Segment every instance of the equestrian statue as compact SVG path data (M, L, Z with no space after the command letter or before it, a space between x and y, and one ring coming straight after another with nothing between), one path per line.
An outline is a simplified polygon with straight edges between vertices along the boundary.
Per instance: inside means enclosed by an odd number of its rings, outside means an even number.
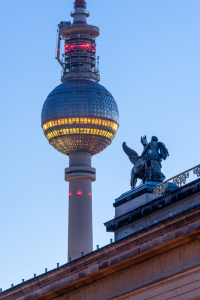
M143 146L143 151L141 156L138 156L137 152L131 149L127 146L125 141L122 146L124 151L127 155L134 166L131 172L131 189L135 188L137 183L137 179L141 179L141 185L149 181L162 182L165 180L165 176L161 171L162 166L161 161L166 159L169 155L169 153L167 149L163 143L159 142L157 137L153 136L150 143L147 142L146 136L141 137L141 142Z

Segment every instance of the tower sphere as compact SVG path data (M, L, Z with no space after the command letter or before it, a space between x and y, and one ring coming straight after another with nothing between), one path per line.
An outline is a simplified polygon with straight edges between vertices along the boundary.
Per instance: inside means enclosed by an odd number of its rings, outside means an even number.
M42 113L42 127L45 135L52 146L60 152L66 155L75 152L86 152L94 155L102 151L111 143L117 132L119 124L119 114L117 105L111 93L104 87L98 83L89 79L69 79L55 88L48 96L43 106Z

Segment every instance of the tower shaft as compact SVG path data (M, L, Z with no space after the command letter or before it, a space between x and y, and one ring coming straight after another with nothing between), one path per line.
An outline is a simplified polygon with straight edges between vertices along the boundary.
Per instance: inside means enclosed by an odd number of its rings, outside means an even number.
M83 253L85 255L93 251L93 241L92 218L92 191L91 182L96 180L96 170L91 167L91 154L87 153L73 153L69 155L69 167L65 171L65 180L69 182L69 207L68 230L68 258L72 260L80 258Z

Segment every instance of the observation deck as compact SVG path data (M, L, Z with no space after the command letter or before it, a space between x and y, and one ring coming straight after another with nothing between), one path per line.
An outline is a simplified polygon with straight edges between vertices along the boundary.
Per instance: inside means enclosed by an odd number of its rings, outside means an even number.
M65 38L69 37L71 33L85 32L89 33L96 38L97 37L100 35L100 29L97 27L92 25L84 24L70 24L72 25L62 26L64 27L59 27L60 33L61 36Z

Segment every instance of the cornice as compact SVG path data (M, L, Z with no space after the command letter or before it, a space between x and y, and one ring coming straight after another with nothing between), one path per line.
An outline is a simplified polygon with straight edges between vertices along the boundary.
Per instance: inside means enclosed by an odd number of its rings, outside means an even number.
M184 199L197 193L200 192L200 179L198 179L178 189L168 193L136 208L131 210L130 211L111 220L104 223L108 232L114 232L120 228L126 226L134 221L135 221L163 208L164 207L169 206Z

